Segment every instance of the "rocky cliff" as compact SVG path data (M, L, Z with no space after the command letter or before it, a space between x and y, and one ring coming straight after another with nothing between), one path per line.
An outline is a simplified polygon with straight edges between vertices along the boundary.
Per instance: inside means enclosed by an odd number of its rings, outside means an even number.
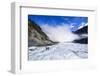
M87 44L88 44L88 26L84 26L83 28L79 29L73 33L76 34L80 37L80 38L73 41L74 43Z
M33 21L29 19L28 20L28 46L40 46L51 45L55 43L49 39L49 38L43 31L38 24L37 24Z

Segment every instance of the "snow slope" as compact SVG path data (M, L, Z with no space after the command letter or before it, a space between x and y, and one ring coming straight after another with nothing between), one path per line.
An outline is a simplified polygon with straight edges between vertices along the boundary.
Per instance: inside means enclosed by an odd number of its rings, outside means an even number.
M35 46L29 47L29 50L28 53L29 51L28 55L29 53L28 57L30 61L33 60L53 60L68 59L83 59L88 58L88 45L86 44L70 43L58 43L58 44L50 46L45 46L37 47Z

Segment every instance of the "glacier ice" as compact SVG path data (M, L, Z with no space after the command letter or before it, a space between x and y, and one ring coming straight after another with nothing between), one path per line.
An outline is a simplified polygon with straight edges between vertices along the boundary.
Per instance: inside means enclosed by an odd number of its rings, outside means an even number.
M69 42L70 43L66 42L62 42L64 43L60 43L50 46L34 46L28 47L28 59L29 61L36 60L60 60L63 59L61 60L66 59L84 59L88 58L88 45L86 44L73 43Z

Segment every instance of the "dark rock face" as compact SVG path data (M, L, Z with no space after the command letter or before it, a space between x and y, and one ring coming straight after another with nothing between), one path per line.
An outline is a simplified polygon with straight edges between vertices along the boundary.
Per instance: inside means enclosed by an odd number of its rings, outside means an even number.
M75 43L86 44L88 44L88 38L81 38L83 39L79 39L72 41Z
M39 46L52 45L54 42L50 40L48 36L44 33L40 27L41 26L38 26L35 22L30 20L29 18L28 20L28 46Z
M88 34L88 26L84 26L83 28L79 29L73 33L77 34Z
M73 41L74 43L87 44L88 44L88 26L84 26L84 27L74 32L74 34L80 35L79 36L80 38Z

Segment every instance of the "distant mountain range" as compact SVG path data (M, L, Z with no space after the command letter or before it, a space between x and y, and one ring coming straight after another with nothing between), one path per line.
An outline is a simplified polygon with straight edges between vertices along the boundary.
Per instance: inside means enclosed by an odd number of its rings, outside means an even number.
M74 43L87 44L88 44L88 26L84 26L83 28L79 29L72 33L79 35L80 38L73 41Z
M28 46L43 46L52 45L56 43L57 43L59 42L54 42L51 40L49 38L43 31L40 26L33 21L29 19L28 20ZM87 44L88 42L88 26L85 26L81 28L73 32L73 33L78 35L80 38L78 39L73 40L72 42L74 43Z
M49 38L43 31L38 24L36 24L33 20L32 22L29 18L28 20L28 46L40 46L51 45L55 43L56 42L51 41Z
M88 32L88 26L84 26L83 28L79 29L74 32L76 34L87 34Z

